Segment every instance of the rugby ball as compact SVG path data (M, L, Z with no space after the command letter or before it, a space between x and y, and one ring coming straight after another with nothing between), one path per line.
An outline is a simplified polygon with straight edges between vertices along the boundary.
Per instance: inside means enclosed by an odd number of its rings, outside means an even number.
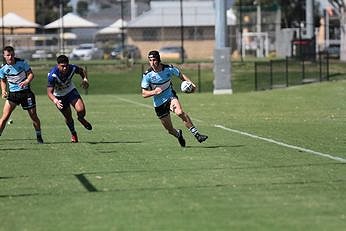
M185 93L191 93L193 90L193 86L191 82L187 81L183 81L181 84L181 91Z

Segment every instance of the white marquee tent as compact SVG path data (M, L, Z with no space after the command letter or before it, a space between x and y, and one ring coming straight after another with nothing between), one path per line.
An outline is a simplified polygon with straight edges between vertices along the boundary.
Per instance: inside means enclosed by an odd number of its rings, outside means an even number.
M49 29L68 28L93 28L98 27L98 25L79 16L75 14L71 13L67 13L67 14L60 18L44 26L45 29Z
M125 20L119 19L112 24L96 32L99 34L115 34L124 32L123 29L127 27L127 22Z
M5 17L0 18L0 25L4 27L4 28L8 28L11 29L11 33L13 33L13 30L17 28L36 28L41 27L40 25L36 23L26 19L12 12L8 13L4 16Z

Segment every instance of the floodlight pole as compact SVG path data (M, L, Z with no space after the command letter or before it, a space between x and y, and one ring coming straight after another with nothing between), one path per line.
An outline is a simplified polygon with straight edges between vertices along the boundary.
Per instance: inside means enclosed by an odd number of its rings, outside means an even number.
M2 20L2 46L4 49L5 45L5 37L4 33L5 35L4 30L4 19L3 21L4 15L4 2L5 1L1 0L1 4Z
M215 38L214 61L214 94L232 94L231 81L231 64L230 53L231 49L227 43L228 34L227 25L226 2L223 0L215 0L215 9L216 13L215 26Z
M63 5L62 0L60 0L59 9L61 21L60 34L60 44L61 42L60 46L62 54L66 53L64 51L64 26L63 11Z
M180 26L181 32L181 63L184 63L184 55L185 57L184 50L184 32L183 17L183 0L180 0L180 12L181 28Z
M123 52L122 56L124 57L126 54L127 53L125 49L125 42L124 27L124 14L123 10L124 12L123 0L120 0L121 8L121 40L122 52Z

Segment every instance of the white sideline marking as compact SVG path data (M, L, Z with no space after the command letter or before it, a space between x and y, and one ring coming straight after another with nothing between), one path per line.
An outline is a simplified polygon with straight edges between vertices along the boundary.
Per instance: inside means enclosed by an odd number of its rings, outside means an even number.
M245 132L225 127L221 125L214 125L215 127L220 128L224 130L247 136L257 139L272 143L285 147L289 148L294 149L312 154L317 155L331 159L341 162L346 163L346 159L341 158L336 156L332 156L332 155L319 152L304 148L288 144L268 138L262 137Z
M154 108L152 106L145 104L136 102L136 101L129 100L124 98L118 97L117 96L118 99L129 103L135 104L140 106L150 108Z
M215 124L214 127L220 128L224 130L243 135L256 139L262 140L267 142L276 144L285 147L301 151L315 155L321 156L327 158L341 162L346 163L346 159L328 154L323 153L304 148L288 144L268 138L262 137L245 132L225 127L225 126ZM116 97L120 100L137 105L148 108L152 108L152 106L146 104L138 103L138 102L119 97ZM204 122L200 120L199 120L197 121Z

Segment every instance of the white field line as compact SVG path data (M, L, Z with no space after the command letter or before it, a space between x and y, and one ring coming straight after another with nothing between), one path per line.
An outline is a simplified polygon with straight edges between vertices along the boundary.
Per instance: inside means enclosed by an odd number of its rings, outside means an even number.
M327 158L341 162L346 163L346 159L328 154L323 153L300 147L293 145L288 144L268 138L262 137L245 132L229 128L225 127L221 125L214 125L215 127L220 128L224 130L239 134L250 137L256 139L262 140L267 142L272 143L285 147L297 150L315 155L321 156Z
M245 132L225 127L225 126L215 124L214 127L218 128L235 133L246 136L256 139L265 141L271 143L272 143L285 147L297 150L315 155L321 156L327 158L341 162L346 163L346 159L328 154L319 152L309 149L303 148L298 146L287 144L282 142L267 138L259 136ZM153 107L146 104L138 103L138 102L119 97L116 97L120 100L137 105L148 108L152 108ZM200 120L199 120L197 121L204 122ZM198 119L193 118L196 120Z

